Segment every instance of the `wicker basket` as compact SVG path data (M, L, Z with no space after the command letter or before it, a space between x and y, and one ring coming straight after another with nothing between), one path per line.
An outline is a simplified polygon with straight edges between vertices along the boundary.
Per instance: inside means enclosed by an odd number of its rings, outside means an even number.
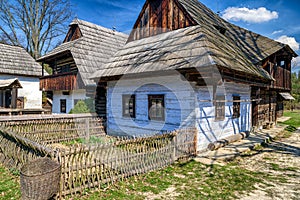
M20 180L22 199L39 200L46 200L50 198L57 193L59 189L60 171L60 164L48 158L44 157L45 158L39 158L35 160L29 162L24 165L21 169L20 176Z

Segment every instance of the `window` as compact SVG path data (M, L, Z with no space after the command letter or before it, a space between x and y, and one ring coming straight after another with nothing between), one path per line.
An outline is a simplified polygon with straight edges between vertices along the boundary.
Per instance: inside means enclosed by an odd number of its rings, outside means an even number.
M164 121L165 119L164 100L164 95L148 95L148 116L150 120L153 120Z
M123 117L128 117L135 118L135 95L123 95L122 97L123 113Z
M66 99L61 99L60 102L60 112L62 113L66 113Z
M63 91L62 94L65 95L70 95L70 92L68 91Z
M232 118L239 118L240 116L240 96L233 96L233 113Z
M215 119L218 120L224 120L225 118L225 96L223 95L218 95L216 96L215 109Z

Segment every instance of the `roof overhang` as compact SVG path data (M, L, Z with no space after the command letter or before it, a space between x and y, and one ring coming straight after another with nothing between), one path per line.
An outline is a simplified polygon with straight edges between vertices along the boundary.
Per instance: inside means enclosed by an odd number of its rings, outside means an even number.
M7 89L18 88L22 88L22 86L18 79L16 78L14 79L12 79L0 80L0 89Z
M282 99L289 100L295 100L295 99L290 93L286 92L281 92L283 93L278 93L284 98Z
M45 63L53 61L57 59L59 59L59 57L62 57L68 54L71 54L71 50L70 49L67 49L53 53L48 54L43 56L43 57L38 58L36 61L39 62L45 62Z

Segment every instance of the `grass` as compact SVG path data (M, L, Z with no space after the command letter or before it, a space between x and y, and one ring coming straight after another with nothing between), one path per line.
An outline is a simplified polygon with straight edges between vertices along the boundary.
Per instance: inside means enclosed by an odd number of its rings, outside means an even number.
M263 184L265 180L278 180L280 177L271 176L265 173L251 171L238 167L238 164L232 163L225 166L213 165L205 165L194 161L190 161L185 163L178 163L161 170L130 178L125 181L122 181L96 192L89 191L86 195L75 198L76 199L87 199L91 200L102 199L145 199L148 195L156 199L164 199L168 198L175 199L233 199L237 198L236 193L247 193L255 189L254 186L257 182Z
M112 142L112 139L101 136L89 136L91 137L87 140L86 138L80 138L69 141L63 142L60 143L67 146L72 146L76 144L104 144L110 142Z
M293 126L298 128L299 126L300 128L300 119L299 114L300 116L300 110L295 110L297 111L285 111L284 114L285 117L290 117L292 118L284 122L281 123L283 124Z
M19 176L15 172L14 170L10 171L1 166L0 167L0 198L1 200L14 199L20 199L21 196L19 186Z
M109 199L144 199L150 196L156 199L236 199L238 194L244 194L256 189L254 184L258 184L267 186L268 182L276 183L286 181L282 176L273 176L267 173L250 171L240 167L238 163L232 162L224 166L214 165L206 165L193 161L177 163L163 169L132 177L123 181L118 182L113 185L102 185L101 189L97 191L87 191L83 194L68 199L84 199L88 200ZM17 170L10 170L0 167L0 199L20 199L19 178ZM274 170L283 170L294 171L298 168L281 168L276 164L269 163L269 166Z

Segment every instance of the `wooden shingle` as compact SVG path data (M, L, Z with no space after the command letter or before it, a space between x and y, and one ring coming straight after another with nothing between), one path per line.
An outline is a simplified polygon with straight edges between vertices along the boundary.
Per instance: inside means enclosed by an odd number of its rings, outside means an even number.
M96 71L102 68L114 54L118 50L124 45L128 37L128 35L109 29L96 25L92 23L77 19L76 19L71 22L70 26L73 25L78 25L79 28L82 34L80 38L72 41L66 42L62 44L44 56L38 59L40 61L51 59L58 55L63 53L70 52L72 55L78 69L81 78L85 86L96 84L88 78Z
M0 73L5 74L17 75L26 76L31 76L40 77L42 74L42 68L27 52L24 48L18 46L14 46L5 44L0 44Z

